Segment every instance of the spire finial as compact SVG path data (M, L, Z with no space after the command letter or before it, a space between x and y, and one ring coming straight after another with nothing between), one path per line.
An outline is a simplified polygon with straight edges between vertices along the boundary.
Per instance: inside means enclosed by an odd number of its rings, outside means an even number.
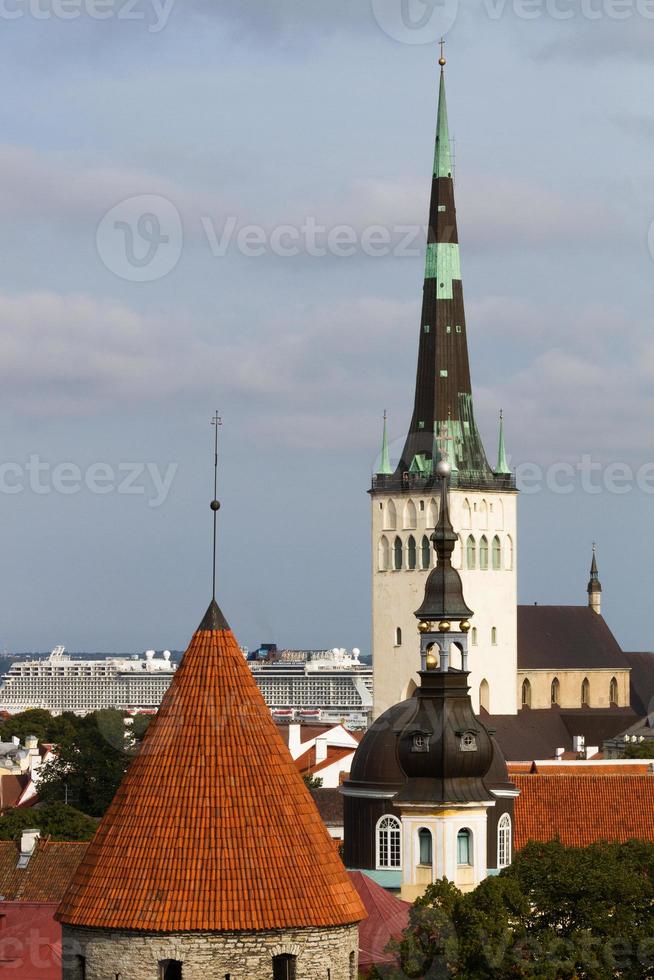
M439 40L440 49L440 53L439 64L442 70L446 64L446 59L444 55L445 38L443 37Z
M211 425L214 426L214 494L210 506L213 513L213 556L212 579L212 597L215 602L216 596L216 569L217 547L217 514L220 507L220 503L217 498L218 449L218 428L223 424L217 410L211 420Z
M498 457L497 466L495 472L499 475L510 475L511 473L506 454L503 425L503 410L500 410L499 417L499 434Z
M391 475L393 471L391 466L387 430L387 411L384 409L383 418L383 432L380 465L378 472L378 475Z
M601 613L601 599L602 587L600 583L596 555L596 543L593 541L592 550L592 557L590 573L590 577L587 589L589 600L589 605L597 614Z

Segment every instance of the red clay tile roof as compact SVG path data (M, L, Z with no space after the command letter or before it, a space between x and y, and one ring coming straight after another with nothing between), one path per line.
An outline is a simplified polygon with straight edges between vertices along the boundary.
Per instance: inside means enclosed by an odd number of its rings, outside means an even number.
M515 847L520 850L530 840L545 842L557 838L566 845L583 846L602 840L621 841L636 838L654 842L654 775L550 775L533 774L529 775L513 775L512 779L521 793L515 802Z
M13 808L19 806L21 798L30 785L32 778L28 772L20 775L7 774L0 776L0 804L2 808ZM27 801L25 805L33 805L37 798L34 796Z
M362 872L353 870L349 875L365 907L368 916L359 926L359 966L363 971L380 964L395 962L395 958L391 954L384 952L391 939L399 936L408 924L410 904L400 900L387 891Z
M0 841L0 895L4 901L12 902L21 901L36 903L59 903L69 886L72 878L86 851L88 843L53 842L46 839L38 841L37 846L25 869L17 870L17 864L20 853L19 843L11 841Z
M155 931L227 930L262 930L309 926L324 927L359 922L365 913L309 793L278 732L234 636L214 603L196 632L135 758L96 834L56 915L60 921L73 925Z
M299 771L303 774L314 774L342 760L354 755L355 750L354 747L347 747L327 746L327 758L318 763L315 762L316 754L316 750L313 746L294 761Z

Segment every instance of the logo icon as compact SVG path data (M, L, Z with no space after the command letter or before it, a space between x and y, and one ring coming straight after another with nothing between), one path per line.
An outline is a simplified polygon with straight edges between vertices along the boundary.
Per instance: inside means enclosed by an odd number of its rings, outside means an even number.
M454 25L458 12L459 0L371 0L373 14L380 28L391 38L402 43L415 45L432 44L447 33Z
M183 231L181 217L176 207L166 198L156 195L138 195L119 202L106 213L98 226L96 234L96 246L99 257L107 269L124 280L135 282L151 282L163 278L175 268L181 256L183 241Z

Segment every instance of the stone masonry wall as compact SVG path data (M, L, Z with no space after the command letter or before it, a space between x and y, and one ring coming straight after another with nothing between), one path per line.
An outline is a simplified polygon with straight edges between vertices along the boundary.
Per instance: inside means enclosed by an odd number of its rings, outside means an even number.
M272 980L272 956L285 953L297 956L297 979L305 980L356 980L358 965L358 927L354 926L245 933L203 933L161 934L87 929L63 926L63 980L117 980L147 980L159 980L159 962L168 959L182 961L182 980L223 980L228 975L231 980ZM81 973L80 956L84 958L85 973Z

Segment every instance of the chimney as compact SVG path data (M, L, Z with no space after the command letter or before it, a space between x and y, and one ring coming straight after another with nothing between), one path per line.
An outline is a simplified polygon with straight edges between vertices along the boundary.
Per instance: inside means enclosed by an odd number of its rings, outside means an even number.
M20 843L20 854L17 866L18 870L26 868L35 851L40 834L40 829L26 829L22 831Z
M315 764L317 765L323 762L327 759L328 746L326 736L321 736L316 738L315 743Z
M11 743L16 747L20 746L20 738L17 736L12 736Z
M295 760L301 755L301 725L297 723L293 723L288 726L288 748L292 758Z
M576 753L584 753L585 749L585 736L581 735L573 736L573 751Z
M558 759L562 759L565 753L565 748L563 747L558 747L555 751L555 758Z
M38 740L37 736L33 735L27 735L25 741L25 745L26 749L31 750L37 749L38 744Z

